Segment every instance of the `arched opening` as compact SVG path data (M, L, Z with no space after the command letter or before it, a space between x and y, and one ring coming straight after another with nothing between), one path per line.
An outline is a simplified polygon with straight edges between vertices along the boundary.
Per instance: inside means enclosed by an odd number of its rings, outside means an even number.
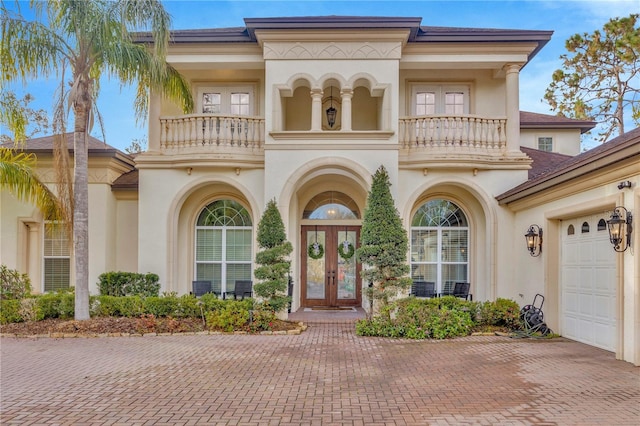
M457 282L469 282L469 225L466 215L458 205L446 199L433 199L420 206L412 217L411 228L411 275L413 280L420 281L434 282L438 293L441 293Z
M241 204L236 201L228 199L219 199L210 203L202 209L197 218L195 226L195 240L194 273L195 280L202 280L211 281L215 292L222 294L233 291L237 280L251 280L252 266L253 228L250 214Z
M311 128L311 115L312 101L309 87L305 86L301 86L294 89L292 97L283 98L284 120L284 130L291 131L309 131Z
M356 87L354 90L352 104L352 129L358 131L381 130L381 121L380 119L382 107L382 97L373 97L367 87Z

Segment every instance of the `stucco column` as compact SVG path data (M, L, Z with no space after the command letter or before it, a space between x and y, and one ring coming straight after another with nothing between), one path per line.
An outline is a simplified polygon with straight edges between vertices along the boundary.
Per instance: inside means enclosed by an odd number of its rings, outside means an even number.
M312 105L311 131L320 131L322 128L322 98L323 94L322 90L318 89L311 89Z
M506 75L506 109L507 121L506 128L507 150L509 152L519 151L520 140L520 123L519 100L519 73L521 66L514 64L510 64L505 67Z
M341 116L341 130L346 131L352 131L352 104L353 90L345 88L341 92L342 109Z
M148 144L148 152L160 152L160 141L161 133L160 114L161 98L154 90L150 90L149 101L149 116L148 127L149 131Z
M27 257L27 272L31 279L32 288L35 293L42 293L43 291L42 275L40 265L44 263L44 261L41 257L41 252L39 243L42 239L40 232L40 227L38 223L34 222L29 222L24 224L28 227L27 242L27 248L28 252Z

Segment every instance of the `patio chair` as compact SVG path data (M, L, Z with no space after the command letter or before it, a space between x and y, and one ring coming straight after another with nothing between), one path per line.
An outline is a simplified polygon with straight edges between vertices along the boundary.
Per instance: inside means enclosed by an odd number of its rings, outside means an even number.
M235 300L240 297L243 301L245 297L252 298L252 281L248 280L235 280L235 286L233 291L229 291L226 293L227 295L232 294Z
M414 281L411 288L411 295L416 297L431 298L436 296L435 287L435 282L418 281Z
M212 293L218 296L222 295L220 283L214 283L210 280L196 280L192 282L192 289L191 294L197 297L201 296L208 293Z
M470 283L466 282L456 282L454 287L453 296L460 298L464 298L466 300L472 301L472 296L473 295L469 294L470 288Z
M455 284L454 281L445 281L444 285L443 283L442 292L438 295L441 296L449 296L454 294L454 288Z
M207 293L213 292L212 285L212 281L208 280L197 280L192 282L192 294L197 297L199 297Z

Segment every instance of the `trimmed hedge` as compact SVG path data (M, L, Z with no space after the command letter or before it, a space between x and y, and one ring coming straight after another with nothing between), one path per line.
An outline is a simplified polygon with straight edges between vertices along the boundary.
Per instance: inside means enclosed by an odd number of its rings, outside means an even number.
M109 272L99 275L98 287L101 295L116 296L127 296L158 297L160 288L159 275L151 273L145 274L126 272Z

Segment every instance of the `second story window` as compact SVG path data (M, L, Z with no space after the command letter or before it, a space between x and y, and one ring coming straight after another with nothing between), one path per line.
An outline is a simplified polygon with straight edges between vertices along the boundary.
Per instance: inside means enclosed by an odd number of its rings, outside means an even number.
M235 115L244 116L254 115L254 105L255 99L253 86L249 85L247 86L217 86L200 87L198 90L198 109L201 113L208 114Z
M442 85L416 84L412 86L412 115L420 116L427 115L461 115L469 113L469 87L464 85Z
M538 150L550 152L554 151L553 150L553 138L551 137L538 137Z

